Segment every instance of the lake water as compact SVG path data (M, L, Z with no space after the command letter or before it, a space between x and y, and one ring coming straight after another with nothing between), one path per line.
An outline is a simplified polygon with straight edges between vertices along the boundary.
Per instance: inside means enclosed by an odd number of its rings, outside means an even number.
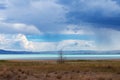
M0 60L9 60L13 59L11 60L16 59L23 59L27 60L25 59L30 60L50 60L59 59L59 55L55 54L54 55L52 54L53 55L49 54L44 54L46 55L42 54L9 54L11 55L7 54L0 54ZM88 60L90 59L91 60L95 60L110 59L120 59L120 55L64 55L62 56L66 59L72 59L70 60L77 59L75 60L79 59L86 60L84 59Z

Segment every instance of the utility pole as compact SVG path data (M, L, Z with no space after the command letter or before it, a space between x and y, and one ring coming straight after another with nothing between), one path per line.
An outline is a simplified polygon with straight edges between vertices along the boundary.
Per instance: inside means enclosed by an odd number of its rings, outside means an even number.
M59 56L58 63L62 64L63 62L64 64L63 52L62 48L59 52Z

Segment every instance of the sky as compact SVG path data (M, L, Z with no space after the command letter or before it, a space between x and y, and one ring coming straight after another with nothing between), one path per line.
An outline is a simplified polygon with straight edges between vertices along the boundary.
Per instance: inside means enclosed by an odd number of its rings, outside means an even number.
M107 50L120 50L120 44L119 46L120 36L120 1L118 0L0 0L0 49L8 50L25 51L57 51L62 49L63 50L69 51L86 50L96 50L100 51Z

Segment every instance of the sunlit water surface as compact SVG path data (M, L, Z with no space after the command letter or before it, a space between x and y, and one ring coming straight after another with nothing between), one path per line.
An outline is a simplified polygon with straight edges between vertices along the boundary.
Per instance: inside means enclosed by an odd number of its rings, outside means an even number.
M5 60L18 59L23 59L27 60L25 59L30 60L52 60L59 59L60 56L57 54L51 54L53 55L49 54L0 54L0 60ZM63 58L66 59L72 59L70 60L77 59L83 59L81 60L88 59L92 59L95 60L93 59L97 60L102 59L100 60L105 59L120 59L120 55L63 55Z

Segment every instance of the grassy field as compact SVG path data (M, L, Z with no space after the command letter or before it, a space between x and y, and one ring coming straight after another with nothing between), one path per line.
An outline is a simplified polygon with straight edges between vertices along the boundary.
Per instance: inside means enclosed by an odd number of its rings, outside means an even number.
M6 61L2 60L1 62L0 60L0 80L120 80L120 60L97 60L99 61L92 60L94 61L86 60L81 60L71 61L67 61L63 64L59 64L55 61Z

